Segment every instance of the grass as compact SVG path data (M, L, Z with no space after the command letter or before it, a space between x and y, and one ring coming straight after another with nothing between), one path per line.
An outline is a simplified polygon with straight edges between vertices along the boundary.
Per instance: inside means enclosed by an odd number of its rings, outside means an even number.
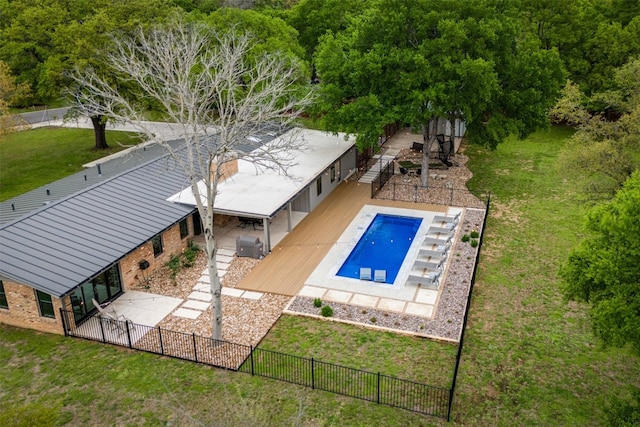
M286 353L376 373L377 372L397 377L440 387L450 387L452 370L455 359L456 346L424 339L385 332L376 332L361 327L333 322L320 322L313 319L295 316L282 316L259 347L264 349Z
M133 144L137 144L140 140L135 134L131 133L112 131L107 131L107 138L110 148L106 150L94 150L95 143L93 130L85 129L53 128L41 128L14 133L0 140L0 201L6 200L83 170L82 165L108 155L122 150Z
M612 396L628 397L632 386L640 386L640 359L624 350L601 348L592 336L585 306L563 301L555 272L571 247L580 239L585 206L577 200L575 177L558 167L558 154L571 130L554 128L533 135L525 141L507 140L494 151L472 146L466 149L474 176L469 185L476 194L492 192L492 205L483 246L454 401L452 426L560 425L569 426L602 425L604 409ZM10 419L35 420L31 425L148 425L365 426L374 425L397 426L448 425L434 418L284 383L88 342L0 326L0 358L6 365L0 372L0 425L18 425ZM453 346L335 323L284 316L264 340L260 347L358 368L446 386L452 371Z
M476 147L468 147L469 167L475 173L469 187L477 193L492 189L492 207L484 240L454 408L455 423L462 425L556 425L571 426L598 425L602 422L603 410L612 396L629 394L630 386L640 386L640 360L624 350L601 348L592 336L585 306L565 302L560 294L557 270L572 246L580 239L585 206L578 202L574 177L558 166L558 152L572 131L557 127L533 135L525 141L508 140L492 152Z
M349 425L422 426L433 425L434 420L417 414L286 383L208 367L188 362L132 351L92 342L22 330L0 325L0 355L3 365L0 375L0 425L7 426L101 425L146 426L174 425L179 426L293 426L297 425L320 426Z

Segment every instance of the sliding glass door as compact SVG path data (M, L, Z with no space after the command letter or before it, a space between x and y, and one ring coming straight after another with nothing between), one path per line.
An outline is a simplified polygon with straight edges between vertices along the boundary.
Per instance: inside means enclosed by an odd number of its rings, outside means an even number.
M90 280L75 288L70 295L72 308L77 325L92 315L95 310L94 300L101 304L114 298L122 293L122 283L118 264L114 264L112 267Z

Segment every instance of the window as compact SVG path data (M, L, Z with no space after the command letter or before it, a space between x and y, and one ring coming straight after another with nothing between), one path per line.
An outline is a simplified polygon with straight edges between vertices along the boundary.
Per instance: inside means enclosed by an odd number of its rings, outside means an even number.
M159 234L153 238L152 241L154 256L157 257L163 253L163 247L162 236Z
M2 280L0 280L0 308L3 308L8 309L8 303L4 287Z
M330 173L331 183L333 183L335 181L336 177L336 170L335 165L332 165L330 169Z
M322 192L322 177L318 177L320 178L317 178L316 183L317 191L317 195L320 195Z
M189 233L188 226L187 217L179 222L180 235L181 239L183 239L187 237Z
M36 290L36 295L39 308L40 312L40 315L44 317L55 318L53 305L51 295L45 293L38 290Z

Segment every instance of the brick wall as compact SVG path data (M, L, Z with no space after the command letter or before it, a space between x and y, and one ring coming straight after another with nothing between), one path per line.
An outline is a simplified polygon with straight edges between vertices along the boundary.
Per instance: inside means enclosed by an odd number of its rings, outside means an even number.
M71 311L70 299L66 297L64 301L52 296L55 318L48 318L40 316L35 290L29 286L2 280L4 287L9 309L0 309L0 323L52 333L63 334L62 320L60 318L60 309L65 303L65 309ZM193 237L193 219L189 216L188 221L189 234L183 239L180 238L179 223L162 232L164 252L155 258L151 241L145 243L125 257L120 263L124 291L139 287L143 277L147 277L154 271L168 262L173 254L181 253L187 246L189 237ZM149 268L142 274L138 263L145 258L149 263Z
M188 226L189 234L183 239L180 238L180 232L179 225L176 224L168 229L162 234L163 248L163 253L156 257L154 257L152 241L149 241L137 248L120 261L120 266L123 282L124 291L132 289L139 288L143 285L144 279L149 277L153 272L164 265L171 259L172 255L181 253L187 246L189 238L193 236L193 219L190 215L188 219ZM149 266L145 271L141 270L139 264L143 260L149 261Z
M7 309L0 309L0 322L10 325L18 327L38 330L44 332L60 334L64 333L60 314L61 300L52 296L55 318L49 318L41 316L38 305L35 290L31 287L16 283L2 280L4 287L9 308Z

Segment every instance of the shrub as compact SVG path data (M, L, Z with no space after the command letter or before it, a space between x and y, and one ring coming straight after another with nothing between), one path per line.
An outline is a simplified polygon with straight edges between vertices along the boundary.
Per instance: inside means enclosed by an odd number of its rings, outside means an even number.
M476 247L478 246L478 240L476 239L472 239L470 243L471 246L475 248Z
M466 242L470 240L470 236L468 234L464 234L461 238L462 243L463 242Z
M371 319L370 317L370 322L375 324L377 322L377 318L376 317L372 317Z
M470 236L471 238L476 239L479 237L479 232L477 230L473 230L472 232L471 230Z
M321 311L321 315L324 317L330 317L333 315L333 311L331 307L327 305L326 305L322 307Z
M201 249L192 241L190 241L187 248L182 254L184 258L182 262L182 267L190 267L194 265L197 255Z
M166 265L171 271L171 275L174 280L180 269L181 265L181 260L180 256L176 255L173 255L170 259L166 264Z
M320 298L315 298L313 302L314 307L319 308L322 306L322 302Z

